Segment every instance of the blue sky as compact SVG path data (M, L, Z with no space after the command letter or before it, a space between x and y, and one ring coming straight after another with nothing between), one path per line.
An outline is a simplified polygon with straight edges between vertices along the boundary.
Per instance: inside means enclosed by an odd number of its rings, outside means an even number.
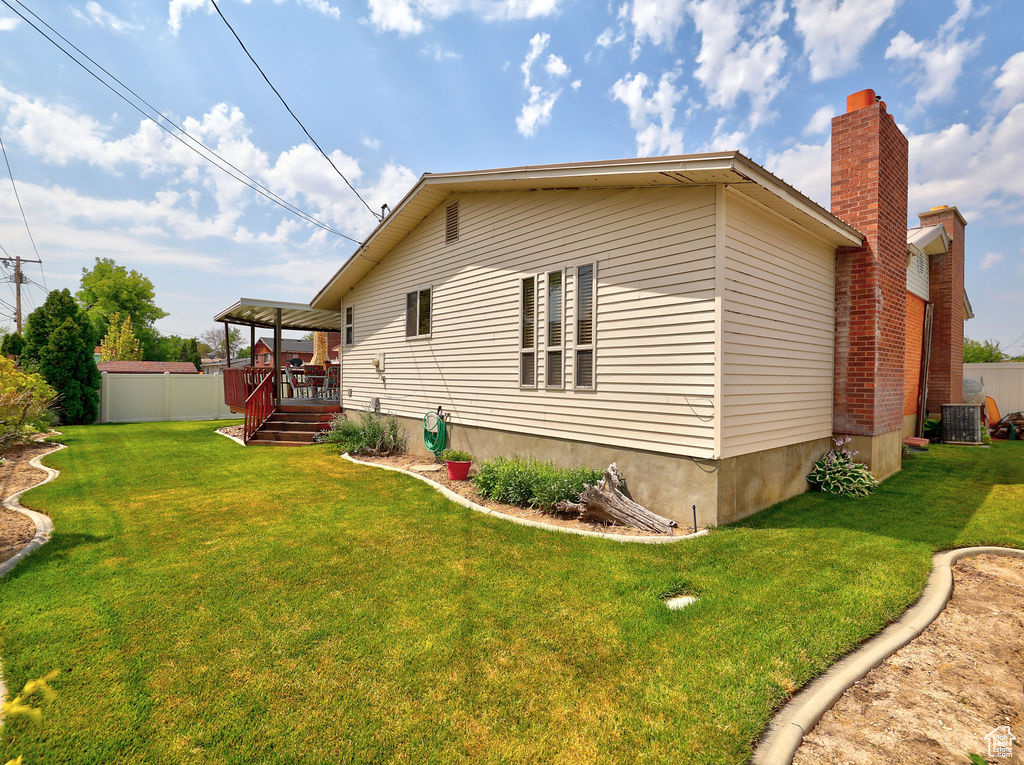
M565 0L223 0L221 8L312 133L373 206L396 203L422 172L738 148L828 207L828 120L851 92L870 86L882 96L911 140L911 217L936 204L958 204L967 218L967 287L977 314L966 331L1024 351L1024 82L1024 29L1018 0L643 0L607 4ZM240 296L308 301L355 245L304 224L177 146L0 5L0 126L44 263L47 286L76 288L81 268L106 255L151 277L168 317L157 324L164 333L194 334L210 326L213 314ZM162 110L278 194L358 239L375 221L301 134L204 0L25 2L35 12ZM10 252L31 253L8 183L0 184L0 241ZM30 289L30 307L42 291Z

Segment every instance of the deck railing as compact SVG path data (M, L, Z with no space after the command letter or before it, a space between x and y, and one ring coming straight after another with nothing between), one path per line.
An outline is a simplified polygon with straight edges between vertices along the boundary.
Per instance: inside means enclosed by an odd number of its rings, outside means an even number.
M248 397L262 381L264 377L272 372L272 367L260 367L244 366L246 367L229 368L222 371L225 404L234 411L240 412L244 410Z
M274 383L274 376L268 368L262 378L249 395L245 402L244 441L247 443L275 410ZM264 371L257 369L251 371L258 372Z

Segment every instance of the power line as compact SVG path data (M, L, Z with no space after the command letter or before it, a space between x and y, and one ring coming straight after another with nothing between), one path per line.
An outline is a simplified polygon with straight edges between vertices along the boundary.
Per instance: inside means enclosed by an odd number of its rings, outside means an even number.
M16 185L13 173L5 147L3 143L2 137L0 137L0 149L3 155L14 194L16 200L31 244L37 258L40 257L35 241L30 229L29 225Z
M186 131L104 67L98 63L39 16L20 0L13 0L67 44L161 118L180 132L180 136L98 75L59 43L48 35L7 0L0 1L87 73L123 101L159 127L164 132L226 174L301 219L328 232L358 244L362 242L338 230L284 199L236 166ZM192 142L184 141L183 136Z
M230 23L223 14L215 0L211 0L213 7L252 63L292 117L307 137L345 183L348 187L364 205L369 212L378 220L382 220L382 215L373 210L370 206L354 187L313 137L254 58Z

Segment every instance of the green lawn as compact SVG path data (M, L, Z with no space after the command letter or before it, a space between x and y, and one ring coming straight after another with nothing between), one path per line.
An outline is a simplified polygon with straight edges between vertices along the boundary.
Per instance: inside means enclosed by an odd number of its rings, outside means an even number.
M936 549L983 543L1024 546L1024 443L998 443L988 450L940 447L906 460L905 470L868 499L846 500L808 494L701 539L664 546L627 545L527 528L465 510L409 477L344 463L328 447L244 449L213 433L211 422L67 428L68 449L47 458L63 475L24 500L54 517L55 538L0 581L0 655L9 688L59 667L55 698L40 725L14 719L2 731L6 755L24 754L26 763L103 762L611 762L743 762L777 706L794 690L903 611L920 593ZM701 595L695 606L669 613L658 595L684 589Z

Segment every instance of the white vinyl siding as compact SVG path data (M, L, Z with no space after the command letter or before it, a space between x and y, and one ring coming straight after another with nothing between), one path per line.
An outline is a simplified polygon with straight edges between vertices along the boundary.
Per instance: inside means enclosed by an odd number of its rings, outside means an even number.
M354 392L343 399L347 409L363 409L379 396L382 411L418 418L442 404L454 423L699 457L713 457L715 310L714 187L464 193L435 209L344 297L360 315L360 334L343 356L345 386ZM563 270L562 374L565 388L548 389L540 357L535 368L536 389L521 389L522 339L522 279L536 275L537 340L547 340L545 319L547 273ZM565 322L574 315L577 264L596 263L596 390L573 390L574 333ZM394 310L424 282L432 285L432 333L424 342L405 343L404 314ZM459 238L445 244L446 209L452 200L459 202ZM369 362L375 353L387 353L386 387Z
M908 257L907 278L907 290L926 301L930 301L929 294L929 265L928 256L923 254L916 254Z
M801 231L795 225L738 197L735 193L726 193L723 247L723 363L722 457L729 457L830 436L832 432L834 321L834 247Z

